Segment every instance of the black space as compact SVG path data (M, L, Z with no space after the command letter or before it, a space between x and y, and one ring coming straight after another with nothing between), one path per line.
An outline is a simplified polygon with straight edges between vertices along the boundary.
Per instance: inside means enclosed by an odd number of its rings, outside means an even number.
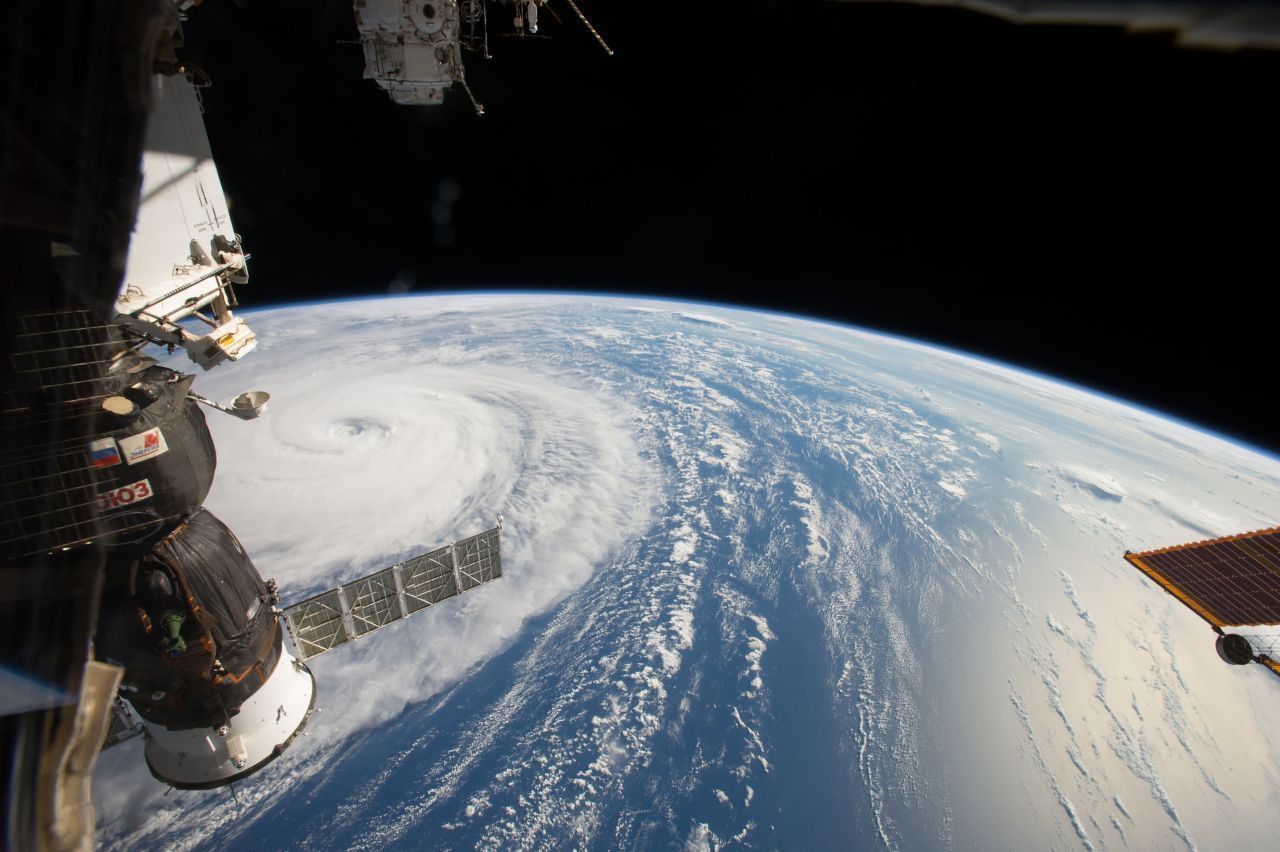
M204 93L210 136L237 229L252 255L252 281L240 294L248 305L404 290L544 288L665 295L782 309L922 338L1057 375L1191 420L1263 447L1279 451L1274 384L1279 130L1275 118L1280 53L1179 50L1169 37L1093 28L1021 27L959 10L794 0L712 0L675 4L580 2L618 52L610 60L560 4L562 25L543 12L544 40L491 39L494 60L469 59L467 76L488 114L477 120L459 88L438 108L396 107L363 74L351 11L347 2L241 0L193 9L184 56L208 70L215 84Z

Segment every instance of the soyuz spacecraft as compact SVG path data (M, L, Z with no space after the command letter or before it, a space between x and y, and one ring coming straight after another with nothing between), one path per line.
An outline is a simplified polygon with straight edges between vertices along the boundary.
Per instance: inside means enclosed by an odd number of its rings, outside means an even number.
M210 789L243 779L278 757L304 729L315 707L317 685L305 661L501 576L500 517L493 528L284 607L274 580L264 580L232 531L202 505L215 476L216 452L202 407L207 406L248 421L261 415L270 403L267 392L250 391L223 405L191 390L195 377L164 366L145 353L154 345L184 353L205 371L252 353L257 338L244 318L235 315L236 287L248 283L248 256L233 228L203 123L197 85L204 75L170 61L152 79L152 111L146 130L139 206L121 288L107 317L84 309L23 314L14 358L16 386L5 400L5 434L21 436L3 448L3 547L7 565L34 559L65 565L90 552L106 554L90 643L98 687L81 698L83 728L100 730L95 742L110 746L141 735L147 766L156 778L178 789Z
M244 318L234 316L235 286L248 282L248 260L234 231L203 125L196 87L185 74L157 75L143 163L142 199L114 317L124 345L112 353L99 403L107 428L84 445L84 460L97 481L96 506L112 552L94 646L98 659L123 669L107 746L144 735L146 764L157 779L178 788L213 788L249 776L283 752L305 726L315 706L315 681L304 661L501 575L499 527L419 556L282 609L275 581L264 581L232 531L202 505L213 479L217 454L200 405L204 404L246 420L262 415L270 399L266 392L247 392L225 406L190 390L194 377L161 366L142 352L148 343L182 350L205 371L251 353L257 340ZM285 649L283 633L291 634L297 654Z

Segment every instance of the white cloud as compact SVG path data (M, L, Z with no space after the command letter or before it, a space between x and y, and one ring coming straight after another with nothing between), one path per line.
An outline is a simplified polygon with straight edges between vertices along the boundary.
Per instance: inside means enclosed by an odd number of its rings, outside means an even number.
M656 474L640 453L628 404L514 357L510 348L449 345L436 348L422 317L406 316L403 329L393 320L367 334L342 333L350 310L337 305L309 315L290 314L287 328L256 318L255 328L282 351L264 352L201 380L198 388L209 396L229 397L251 382L272 392L271 406L260 420L247 423L212 413L209 420L221 456L215 484L206 505L235 531L264 577L277 578L285 604L409 555L488 528L502 512L504 578L313 661L322 712L283 761L295 766L360 729L378 724L447 687L507 645L527 619L544 612L588 579L596 567L648 525L657 490ZM145 819L153 831L182 811L160 805L161 786L146 775L138 748L105 755L95 785L101 822ZM291 768L266 770L287 779Z

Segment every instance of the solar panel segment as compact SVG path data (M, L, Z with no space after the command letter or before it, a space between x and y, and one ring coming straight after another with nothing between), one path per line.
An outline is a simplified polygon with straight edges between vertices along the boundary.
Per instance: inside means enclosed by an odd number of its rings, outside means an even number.
M1143 552L1124 554L1127 560L1215 627L1280 623L1280 527Z
M332 649L349 641L351 637L346 628L340 589L334 589L298 603L285 609L286 622L302 659L306 659Z
M480 584L501 577L501 564L499 548L498 529L496 528L458 542L454 547L461 591L466 591Z
M349 642L451 597L502 576L499 526L451 545L421 554L397 564L284 608L284 617L300 656L304 660Z
M343 586L343 596L347 602L355 637L363 636L404 616L399 601L394 574L396 565Z
M409 615L457 594L459 590L453 570L452 548L446 547L409 559L400 565L400 576L404 597L405 615Z

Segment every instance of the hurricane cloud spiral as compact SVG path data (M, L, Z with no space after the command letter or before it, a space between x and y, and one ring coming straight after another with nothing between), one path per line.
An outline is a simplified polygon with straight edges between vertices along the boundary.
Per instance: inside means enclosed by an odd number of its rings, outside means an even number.
M226 399L249 387L273 393L268 415L252 423L211 415L221 461L208 506L236 531L262 570L293 600L487 526L503 512L505 578L314 661L322 708L304 740L230 799L223 793L163 793L145 774L136 742L104 754L94 787L107 846L415 848L425 841L450 848L673 846L1189 848L1267 843L1280 790L1280 751L1267 736L1280 725L1280 681L1258 667L1235 671L1218 662L1204 624L1127 568L1122 552L1275 524L1280 508L1280 462L1138 409L1019 371L900 340L793 318L697 305L581 297L457 296L304 306L253 315L261 351L199 379L201 393Z

